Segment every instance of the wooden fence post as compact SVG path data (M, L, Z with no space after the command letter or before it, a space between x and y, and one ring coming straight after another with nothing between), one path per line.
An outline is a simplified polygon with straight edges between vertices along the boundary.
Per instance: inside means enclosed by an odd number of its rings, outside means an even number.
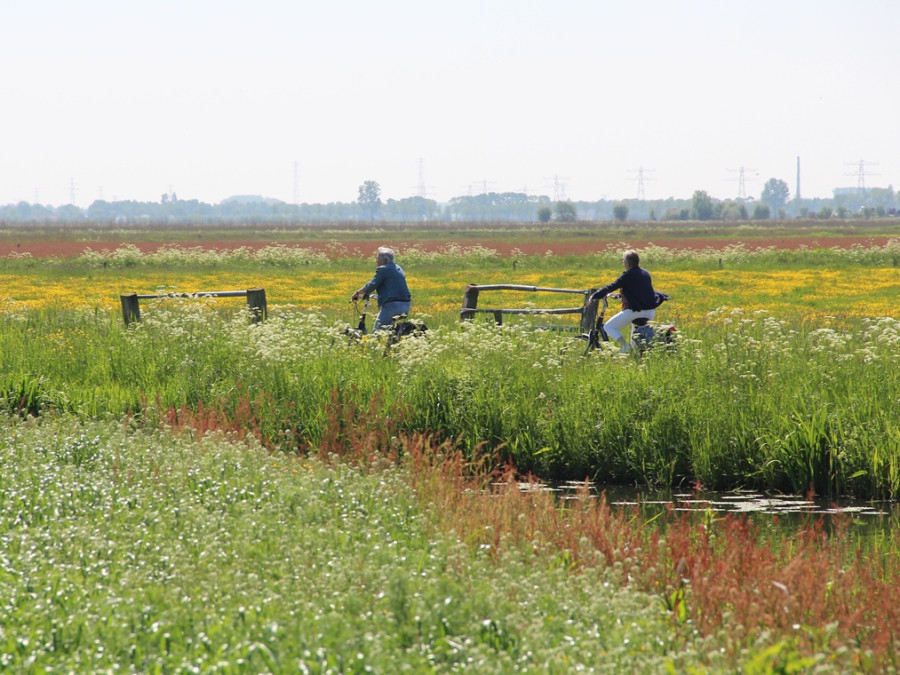
M246 290L247 298L247 303L253 315L252 322L257 323L266 319L267 313L267 308L265 292L264 288L254 288Z
M599 301L591 301L591 297L597 289L591 288L586 292L585 297L580 326L582 333L587 333L593 329L597 314Z
M127 325L133 321L140 321L140 316L139 301L137 293L133 293L120 296L124 322Z
M460 316L461 320L473 319L475 313L465 311L468 309L475 309L477 306L479 290L478 285L471 284L466 287L464 295Z

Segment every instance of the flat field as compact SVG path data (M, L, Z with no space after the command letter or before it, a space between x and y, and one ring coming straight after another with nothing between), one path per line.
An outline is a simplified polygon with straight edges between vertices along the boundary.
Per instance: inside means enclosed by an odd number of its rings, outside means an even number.
M674 249L720 249L739 244L751 249L774 247L780 249L882 246L898 234L898 219L848 220L774 222L714 223L686 222L508 224L504 223L425 223L421 224L357 223L274 226L270 224L238 223L227 225L127 225L95 223L57 226L0 224L0 256L26 254L36 257L72 257L80 255L87 248L112 250L131 243L146 254L171 245L221 250L248 247L252 249L273 245L301 246L328 253L338 251L342 255L366 254L382 243L399 249L414 248L434 251L449 246L464 248L487 246L506 256L518 251L528 255L544 255L549 251L563 255L603 252L611 245L624 244L638 249L651 245Z
M534 477L659 486L714 488L896 500L900 495L900 320L900 231L896 220L837 224L584 226L521 230L477 224L446 229L282 229L70 228L0 231L0 382L0 539L0 669L29 672L457 672L895 672L900 666L900 543L894 534L862 541L849 514L829 532L812 520L789 538L730 516L667 513L650 524L585 492L567 505L518 487ZM458 313L466 284L508 283L587 290L615 279L625 247L637 247L658 288L672 295L657 317L678 327L677 344L636 357L603 348L584 356L583 343L543 325L573 328L577 318L517 315L496 326L488 316L461 323ZM390 345L380 338L353 339L344 332L358 320L347 298L373 271L374 247L393 244L413 286L414 317L428 323L426 335ZM269 317L254 324L238 298L171 298L141 301L142 320L125 326L119 294L265 287ZM554 307L562 302L552 293L483 293L478 306Z
M55 392L68 408L88 413L147 414L149 399L165 410L228 409L227 418L249 397L269 397L272 403L252 405L252 419L228 422L252 429L266 444L294 443L291 449L316 447L324 435L322 408L336 394L364 406L375 400L395 411L403 429L456 439L471 454L486 447L541 478L672 485L690 482L720 489L745 487L893 498L900 496L900 449L893 409L899 399L896 363L900 244L897 222L862 222L848 247L848 223L829 231L751 229L655 225L625 241L602 241L603 229L460 229L455 238L435 230L384 229L365 235L373 241L394 243L414 294L412 317L431 327L425 338L388 349L376 339L352 346L340 335L359 318L347 298L373 273L373 249L357 231L281 232L281 240L264 243L274 232L224 231L205 244L186 246L179 241L211 234L201 230L154 230L120 233L114 249L85 246L93 231L40 232L41 242L29 243L20 230L17 252L0 259L0 309L9 327L27 326L21 334L9 330L4 357L10 392L30 386ZM502 284L587 291L612 281L621 271L621 251L636 245L658 288L672 297L657 313L658 322L677 326L678 346L625 361L607 347L586 357L571 333L537 328L577 329L580 315L515 314L497 328L490 313L462 323L459 312L467 285ZM265 288L270 320L248 326L242 298L143 301L144 322L128 331L121 322L120 295L257 289ZM584 295L513 291L481 291L480 308L580 309ZM55 241L71 247L65 256L35 257L27 249ZM648 242L657 234L682 243L677 249ZM564 253L576 238L586 241L578 253ZM529 254L521 248L538 240L544 250ZM714 236L717 245L692 248L686 242L708 241ZM833 244L812 248L812 238ZM315 384L296 379L305 371Z
M621 251L632 246L641 252L644 265L653 273L656 286L670 293L676 301L666 307L666 319L693 324L720 307L770 311L779 316L809 322L831 320L824 317L894 316L898 271L897 244L900 228L896 221L822 223L812 221L767 227L684 224L646 224L627 228L607 224L519 228L474 224L416 230L385 225L372 231L349 228L254 228L245 226L226 229L164 227L126 230L112 227L0 228L0 254L7 263L0 268L0 302L33 308L94 308L115 312L122 293L187 292L265 287L270 303L295 305L337 316L353 316L345 300L371 272L373 250L380 244L393 245L413 287L415 310L438 323L456 321L466 285L504 283L580 289L603 285L619 274ZM499 295L492 303L541 307L560 306L559 295Z

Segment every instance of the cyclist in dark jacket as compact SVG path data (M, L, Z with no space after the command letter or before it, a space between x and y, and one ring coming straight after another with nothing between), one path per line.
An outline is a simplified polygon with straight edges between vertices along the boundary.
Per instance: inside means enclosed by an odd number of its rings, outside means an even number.
M617 290L622 294L622 310L605 323L604 327L609 337L620 345L623 351L629 351L632 320L640 318L651 320L655 317L655 308L658 304L649 272L639 266L639 254L634 250L626 250L623 257L624 272L613 282L596 291L591 299L600 299ZM623 331L628 327L628 338L623 337Z
M374 323L373 332L385 327L392 325L395 317L401 315L407 315L410 311L411 297L404 272L400 266L395 263L394 251L386 247L380 247L376 254L376 270L373 278L352 294L351 300L356 300L360 297L376 292L379 311Z

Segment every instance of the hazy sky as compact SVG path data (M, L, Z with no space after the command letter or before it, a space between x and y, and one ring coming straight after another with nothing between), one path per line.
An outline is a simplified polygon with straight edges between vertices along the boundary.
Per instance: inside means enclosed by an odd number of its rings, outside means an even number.
M866 187L900 187L900 4L897 0L257 0L0 0L0 205L21 201L86 206L98 198L158 201L163 193L214 203L235 194L256 194L292 202L354 201L364 180L378 181L384 199L424 194L438 200L485 191L519 191L578 200L634 198L642 187L646 198L688 198L700 188L714 197L759 196L766 179L782 178L796 194L797 157L801 163L801 197L830 197L835 186L857 186L861 161Z

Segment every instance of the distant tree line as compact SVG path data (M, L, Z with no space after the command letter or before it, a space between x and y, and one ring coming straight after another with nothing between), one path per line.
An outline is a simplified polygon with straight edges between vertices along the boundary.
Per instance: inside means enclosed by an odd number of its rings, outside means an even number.
M535 196L517 192L494 192L454 197L444 204L421 196L382 200L380 187L376 181L366 181L360 186L357 200L353 202L311 203L294 204L258 196L235 196L216 204L180 199L174 194L166 194L157 202L97 200L85 209L69 204L56 207L22 202L0 206L0 222L19 223L75 222L88 221L102 223L226 223L289 222L293 223L350 222L534 222L693 220L755 220L795 218L872 217L896 216L900 205L894 188L836 189L832 198L799 199L791 197L785 181L773 178L766 183L759 198L716 199L700 189L689 199L639 200L553 201L547 196Z
M620 200L614 203L608 213L609 203L578 204L579 218L622 221L675 220L711 220L730 221L798 218L813 219L846 218L851 216L868 218L897 216L900 209L900 200L892 188L836 189L833 198L791 199L788 186L784 181L772 178L767 182L759 198L714 199L706 191L696 190L691 199L641 200Z

